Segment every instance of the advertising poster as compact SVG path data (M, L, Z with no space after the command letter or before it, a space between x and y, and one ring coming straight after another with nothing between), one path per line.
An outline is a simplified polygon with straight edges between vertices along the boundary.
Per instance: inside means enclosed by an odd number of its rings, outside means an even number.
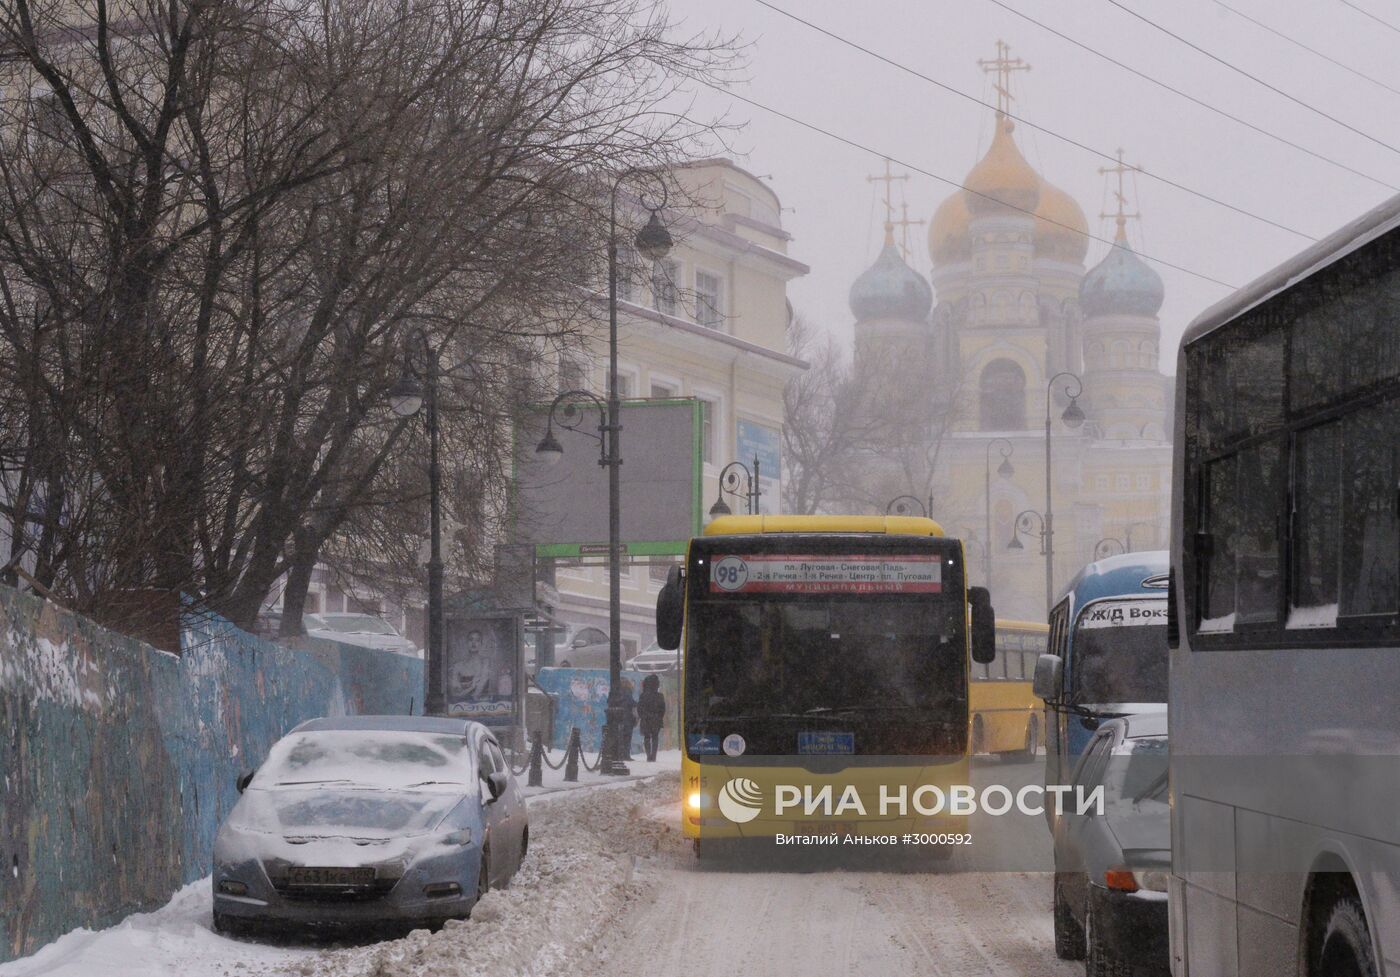
M519 622L516 616L449 618L446 639L446 669L445 693L448 714L498 724L509 724L514 721L520 670Z

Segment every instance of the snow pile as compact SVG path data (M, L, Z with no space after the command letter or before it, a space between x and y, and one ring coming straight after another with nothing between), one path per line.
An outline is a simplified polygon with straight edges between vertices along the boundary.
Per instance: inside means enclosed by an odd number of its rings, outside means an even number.
M467 921L449 922L439 934L418 929L403 939L364 947L328 951L280 972L291 977L578 977L597 940L607 940L605 923L624 917L638 905L654 898L657 882L649 858L674 847L679 822L658 820L651 811L675 797L680 787L675 774L648 781L627 782L612 789L577 790L550 798L550 802L530 804L530 855L508 889L489 892Z
M314 949L252 941L233 941L211 931L211 882L207 877L181 888L169 903L154 912L132 915L113 928L97 932L85 929L74 930L30 956L0 965L0 977L189 977L193 974L247 977L269 974L274 966L285 967L290 960L313 957Z

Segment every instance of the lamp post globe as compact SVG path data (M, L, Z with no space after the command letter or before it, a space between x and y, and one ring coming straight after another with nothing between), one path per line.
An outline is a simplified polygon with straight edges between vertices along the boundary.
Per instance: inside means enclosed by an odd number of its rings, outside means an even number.
M423 401L423 391L422 386L417 379L406 373L394 385L388 393L388 397L391 409L398 417L407 418L416 415L421 408Z
M648 221L638 232L634 240L637 251L649 261L656 261L666 257L673 245L673 240L669 231L659 218L656 210L652 210Z
M1069 429L1077 429L1082 426L1086 418L1086 416L1078 404L1076 397L1072 397L1069 404L1062 414L1062 421Z
M546 466L555 466L563 456L563 448L551 431L547 431L544 437L535 448L535 454Z

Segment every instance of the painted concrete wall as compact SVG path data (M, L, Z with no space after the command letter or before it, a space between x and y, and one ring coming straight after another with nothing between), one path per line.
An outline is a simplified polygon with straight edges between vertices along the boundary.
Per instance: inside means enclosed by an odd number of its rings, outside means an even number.
M162 652L31 597L0 587L0 731L0 875L0 961L27 954L74 927L98 928L163 903L177 887L209 873L214 832L235 801L237 773L257 765L275 740L306 718L351 713L405 713L414 699L421 710L422 663L418 660L312 639L297 651L255 638L218 619L188 620L181 636L181 656Z
M553 667L540 669L535 678L536 684L555 699L554 737L549 745L551 749L566 749L572 727L579 727L581 743L585 751L592 753L600 749L610 683L608 669L594 669ZM678 672L658 673L660 690L667 700L667 718L660 737L659 748L663 750L676 749L678 741L679 706L680 702ZM632 681L634 699L640 694L645 673L624 670L623 677ZM640 730L634 730L633 751L638 754L643 750Z

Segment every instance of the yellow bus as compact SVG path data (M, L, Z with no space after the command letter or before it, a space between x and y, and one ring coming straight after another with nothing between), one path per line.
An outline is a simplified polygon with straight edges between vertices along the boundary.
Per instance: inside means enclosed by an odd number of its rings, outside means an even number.
M729 516L715 519L690 543L684 567L674 567L657 601L658 640L663 648L682 648L682 830L701 854L735 838L765 838L786 844L794 837L849 835L897 837L911 831L918 845L965 845L966 818L958 816L951 787L967 785L969 672L972 661L990 661L994 655L994 617L986 588L967 587L962 542L946 538L933 519L890 516Z
M996 658L990 663L973 665L970 697L972 753L993 753L1005 758L1029 760L1037 754L1043 740L1040 710L1043 704L1031 691L1037 657L1046 652L1049 628L1043 623L997 619L996 624Z

